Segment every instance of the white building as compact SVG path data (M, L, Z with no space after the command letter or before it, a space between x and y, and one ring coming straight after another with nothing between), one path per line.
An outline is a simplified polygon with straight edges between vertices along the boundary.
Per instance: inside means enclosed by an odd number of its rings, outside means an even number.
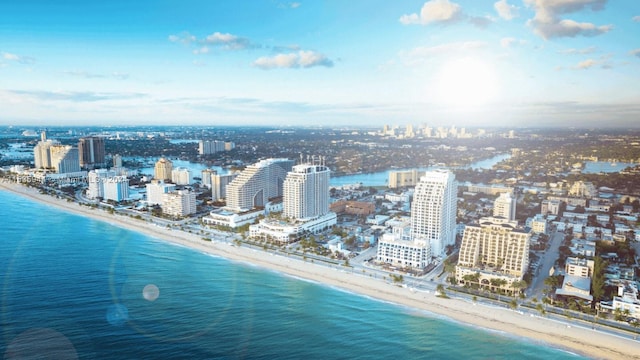
M196 193L186 190L179 190L171 192L162 195L163 198L161 207L164 214L177 217L181 217L196 213Z
M283 184L287 174L293 167L294 161L287 159L267 159L248 166L226 187L226 192L227 208L232 211L237 212L244 212L257 207L265 206L270 199L282 196Z
M424 269L431 261L431 254L429 241L423 240L412 240L410 236L411 230L411 220L407 218L397 220L392 222L392 232L383 234L378 241L378 247L376 256L376 260L394 266L402 268L410 268L418 270Z
M235 144L232 142L228 142L216 140L199 140L199 155L207 155L217 153L215 152L229 151L235 148Z
M203 169L201 172L201 184L206 187L210 189L211 189L212 181L212 176L217 173L217 171L212 169Z
M493 215L495 217L502 217L508 220L515 220L516 212L516 199L511 195L513 194L506 192L508 193L502 193L498 196L494 202Z
M88 184L87 197L91 199L105 198L105 183L110 179L116 176L116 173L113 171L105 169L97 169L95 170L91 170L88 174Z
M69 145L54 145L50 147L51 161L51 167L53 167L57 173L72 173L81 171L80 167L80 163L78 149L73 147Z
M431 257L438 257L444 255L448 245L454 245L456 238L457 187L454 174L445 170L427 171L416 186L411 211L411 236L413 240L430 242Z
M103 198L106 200L110 200L118 202L126 200L129 198L129 182L126 176L115 176L107 178L105 182L103 182L103 188L104 194Z
M171 180L174 184L179 185L188 185L192 184L192 175L191 170L188 169L183 167L177 167L179 168L172 169L171 172Z
M283 185L283 215L296 220L309 219L325 215L329 212L329 185L330 171L326 166L307 164L303 164L294 166L291 172L288 173Z
M226 197L227 186L238 176L237 172L229 174L211 174L211 184L212 200L216 201L227 198Z
M150 183L146 184L146 191L147 203L150 205L161 205L163 200L163 195L170 192L175 191L177 185L164 183L164 181L154 179Z

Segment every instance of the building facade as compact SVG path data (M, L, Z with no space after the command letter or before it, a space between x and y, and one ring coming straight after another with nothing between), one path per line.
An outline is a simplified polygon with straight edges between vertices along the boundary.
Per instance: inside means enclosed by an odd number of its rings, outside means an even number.
M478 285L485 288L500 288L508 292L513 292L512 283L522 280L528 266L529 258L529 252L530 234L518 228L516 221L508 221L502 218L481 218L478 224L466 225L465 227L456 268L456 280L460 283L465 284L469 282L465 276L479 274ZM493 280L503 280L503 284L497 285Z
M226 188L227 209L236 212L244 212L252 209L256 207L261 207L266 205L269 199L282 196L283 188L283 184L287 174L293 167L294 161L287 159L266 159L254 164L247 166Z
M164 214L176 217L184 217L196 213L196 194L188 190L179 190L171 192L162 195L163 199L161 207Z
M103 137L93 136L79 138L78 147L80 166L85 169L92 169L106 166L105 155L105 141Z
M283 185L283 216L295 219L309 219L324 215L329 212L329 187L330 171L327 166L307 164L293 166L292 170L288 173Z
M413 202L411 208L411 235L413 240L429 241L432 257L444 256L447 246L455 244L456 236L457 190L457 185L453 173L445 170L428 171L420 179L415 189Z
M176 185L172 184L168 184L161 180L154 179L150 183L146 184L146 197L148 205L161 205L163 200L163 195L170 192L175 191Z
M494 202L493 215L495 217L502 217L510 221L515 220L516 212L516 199L511 195L513 194L506 192L508 193L501 193L498 197Z
M168 181L172 181L172 174L173 166L172 162L168 159L161 157L156 163L154 169L154 178L158 180Z
M50 147L51 161L51 167L53 167L57 173L72 173L81 171L80 164L78 154L78 149L73 147L69 145L54 145Z

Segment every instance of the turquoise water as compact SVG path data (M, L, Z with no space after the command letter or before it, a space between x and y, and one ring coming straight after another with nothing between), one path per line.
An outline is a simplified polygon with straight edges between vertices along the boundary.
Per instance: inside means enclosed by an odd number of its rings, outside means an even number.
M0 353L5 358L56 358L111 359L468 359L577 359L575 355L530 341L478 329L432 317L425 313L285 276L245 264L232 262L166 243L101 222L70 214L0 191L0 216L4 223L0 230Z

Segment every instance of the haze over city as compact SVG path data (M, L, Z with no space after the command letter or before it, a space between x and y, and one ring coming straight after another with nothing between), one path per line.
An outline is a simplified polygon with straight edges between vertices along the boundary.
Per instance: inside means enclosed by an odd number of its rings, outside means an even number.
M391 2L385 1L265 1L235 2L189 1L171 2L117 0L105 2L65 1L32 1L4 2L0 7L0 90L1 124L69 125L168 124L225 125L381 125L387 123L457 124L461 126L514 126L637 127L640 110L640 8L636 1L578 0L511 0L489 1L444 0Z

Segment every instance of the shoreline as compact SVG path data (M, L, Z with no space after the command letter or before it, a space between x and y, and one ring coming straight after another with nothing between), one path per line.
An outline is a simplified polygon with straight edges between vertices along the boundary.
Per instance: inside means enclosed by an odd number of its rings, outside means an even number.
M613 359L628 358L640 358L640 345L637 341L586 328L576 323L567 323L532 315L525 315L510 309L472 303L458 298L439 298L432 292L415 291L410 288L391 284L365 275L281 255L215 241L204 241L201 236L175 229L169 230L147 222L122 215L110 214L99 209L93 209L44 194L40 194L38 190L14 183L0 182L0 189L28 199L54 207L58 209L141 233L157 239L215 256L277 272L285 275L385 302L416 311L419 315L443 319L506 337L528 341L545 346L551 346L570 353L575 353L593 358Z

